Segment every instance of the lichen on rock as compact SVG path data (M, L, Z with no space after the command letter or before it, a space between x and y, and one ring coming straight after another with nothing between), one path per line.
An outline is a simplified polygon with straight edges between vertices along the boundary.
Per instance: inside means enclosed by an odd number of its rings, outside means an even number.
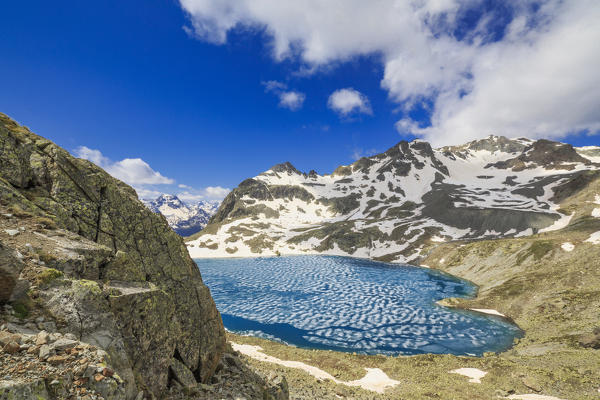
M40 226L41 235L21 234L47 253L34 254L42 266L33 268L30 277L35 287L36 305L55 319L58 327L86 339L105 349L123 377L136 377L130 384L128 397L136 397L138 387L159 397L168 389L168 368L175 354L200 382L208 382L216 369L225 345L225 334L220 316L197 267L190 257L181 238L169 228L164 218L151 212L138 200L136 192L89 161L74 158L68 152L49 141L36 135L0 113L0 206L15 211L30 224ZM7 301L19 275L19 262L13 262L11 269L0 269L3 284L0 288L0 301ZM62 234L53 235L41 231L49 227L58 229ZM0 257L12 257L9 251L2 246Z

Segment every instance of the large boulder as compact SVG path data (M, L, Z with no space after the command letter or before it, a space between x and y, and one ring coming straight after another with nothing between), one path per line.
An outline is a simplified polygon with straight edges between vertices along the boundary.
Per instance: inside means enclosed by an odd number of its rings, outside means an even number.
M17 284L20 273L23 268L23 264L19 258L15 254L12 250L6 247L0 242L0 304L9 301L14 290Z
M164 217L151 212L138 200L136 192L129 186L111 176L91 162L75 158L52 142L36 135L0 113L0 202L32 218L51 220L57 227L76 233L90 248L72 263L57 263L57 268L62 268L66 278L73 279L73 283L58 285L47 299L53 299L52 310L60 315L60 305L80 311L95 308L88 304L73 305L71 301L82 301L88 296L95 296L101 317L94 317L93 311L76 317L88 318L88 330L79 334L97 335L104 323L97 324L101 320L108 320L111 334L117 329L125 339L123 343L138 386L149 389L159 397L166 388L166 376L152 381L150 371L163 371L167 374L172 358L176 357L202 382L208 382L216 368L225 345L225 335L220 315L195 263L190 257L181 238L170 229ZM117 295L112 301L106 300L105 285L109 288L112 281L125 282L124 287L153 287L151 291ZM172 352L153 359L149 352L148 343L163 341L165 345L161 351ZM134 307L128 321L122 317L125 304ZM0 275L14 279L10 269L2 267ZM67 326L76 326L77 322L63 312ZM0 289L6 293L10 290L10 283ZM166 315L170 317L168 323L161 324ZM98 289L92 284L85 281L98 282ZM141 302L152 302L147 307ZM84 284L75 283L84 278Z

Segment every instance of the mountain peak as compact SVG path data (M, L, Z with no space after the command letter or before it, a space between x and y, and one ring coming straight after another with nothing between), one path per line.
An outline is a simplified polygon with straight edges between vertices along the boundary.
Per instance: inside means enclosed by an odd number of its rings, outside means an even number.
M188 236L198 232L204 228L210 218L217 210L220 203L216 201L207 201L201 200L191 206L179 199L176 195L170 194L162 194L152 201L144 200L143 202L149 209L155 213L162 214L167 220L169 226L182 236Z
M274 172L284 173L303 174L295 168L290 162L286 161L286 162L274 165L271 169Z

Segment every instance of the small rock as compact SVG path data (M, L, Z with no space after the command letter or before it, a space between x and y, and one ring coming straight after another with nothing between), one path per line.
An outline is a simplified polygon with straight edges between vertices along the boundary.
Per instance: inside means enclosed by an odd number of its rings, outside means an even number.
M579 344L583 347L596 349L600 349L600 327L598 327L593 330L593 332L589 334L583 335L579 338Z
M47 359L47 362L53 365L57 365L65 363L68 359L68 356L54 355L56 356L52 356Z
M3 346L7 344L7 343L14 342L20 343L21 341L21 337L19 334L11 333L6 331L2 331L1 333L0 331L0 346Z
M75 334L70 333L66 333L64 336L64 338L75 341L79 340L78 339Z
M54 349L52 348L48 345L42 345L40 348L39 352L38 357L43 360L47 358L54 353Z
M15 236L22 232L21 231L16 229L7 229L3 230L10 236Z
M19 352L20 350L20 345L16 342L12 341L8 343L3 347L3 351L10 354L14 354Z
M114 375L114 371L112 369L108 368L103 368L102 373L103 376L108 377L112 377Z
M46 331L42 330L43 331L40 331L36 337L36 339L35 344L39 346L47 344L49 340L49 335Z
M85 372L87 367L87 365L78 365L73 369L73 373L78 376L82 376Z
M94 376L94 380L97 382L99 382L105 379L105 378L106 377L101 374L97 374L95 375Z
M85 370L84 374L82 375L86 378L90 378L96 374L96 366L92 365L88 365Z
M61 351L75 347L77 345L77 341L65 338L60 338L53 343L52 342L51 347L57 351Z
M223 356L223 360L230 366L234 366L239 368L241 367L240 362L240 360L236 357L228 353L225 353Z

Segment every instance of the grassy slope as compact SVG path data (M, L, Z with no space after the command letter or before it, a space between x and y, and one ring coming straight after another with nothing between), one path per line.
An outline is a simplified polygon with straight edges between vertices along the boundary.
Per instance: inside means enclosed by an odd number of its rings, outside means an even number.
M585 242L592 232L600 231L600 219L591 217L595 195L600 193L600 178L586 188L563 202L560 207L575 215L566 229L522 238L495 240L466 243L458 242L442 244L432 251L422 263L472 281L481 287L477 298L470 300L447 301L455 307L496 309L515 321L525 332L525 336L516 342L514 347L500 354L489 354L481 358L429 355L405 357L363 356L335 352L298 349L259 339L230 335L231 341L259 344L267 353L280 358L302 361L319 367L344 380L358 379L364 375L363 367L380 367L391 377L404 383L380 395L327 382L318 382L303 372L250 361L256 367L264 370L275 369L285 372L288 378L292 398L334 398L338 395L354 398L426 399L482 399L501 398L509 394L537 393L551 395L570 400L600 398L600 351L582 347L578 340L600 325L600 246ZM447 372L460 367L474 367L489 372L480 384L467 383L468 378ZM568 241L576 247L571 253L561 249L561 244Z

